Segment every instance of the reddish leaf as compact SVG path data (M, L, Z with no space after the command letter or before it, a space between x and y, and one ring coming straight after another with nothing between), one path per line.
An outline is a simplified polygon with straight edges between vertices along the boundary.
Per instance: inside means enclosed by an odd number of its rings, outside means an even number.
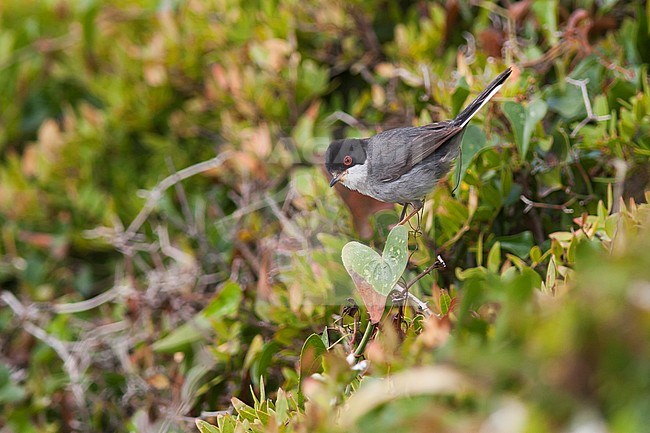
M355 286L365 305L369 314L371 322L375 324L380 321L383 314L386 303L386 296L383 295L374 290L373 287L358 274L353 271L349 271L355 285Z

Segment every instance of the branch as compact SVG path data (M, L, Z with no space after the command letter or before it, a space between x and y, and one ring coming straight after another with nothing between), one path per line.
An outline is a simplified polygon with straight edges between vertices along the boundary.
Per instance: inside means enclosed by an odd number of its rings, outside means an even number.
M181 181L198 174L218 167L223 164L226 159L231 156L231 152L227 151L222 153L218 156L209 160L198 163L181 170L171 175L164 179L149 192L146 203L124 233L125 240L131 239L146 220L164 192L169 188L175 185Z
M573 197L564 203L562 204L551 204L545 203L535 202L531 200L522 194L519 199L526 204L526 208L524 209L524 213L528 213L532 208L542 208L547 209L562 210L565 214L570 214L574 213L574 209L569 208L573 203L577 201L577 197Z
M591 121L603 121L611 119L611 115L598 116L594 115L591 102L590 102L586 86L589 81L588 79L580 80L576 80L569 77L564 78L567 82L580 88L582 94L583 102L587 112L587 117L580 122L573 130L570 135L571 138L575 137L581 128L583 127Z
M47 332L30 321L33 317L31 316L30 307L25 307L10 291L3 291L0 295L0 299L5 302L19 319L26 319L23 325L23 329L34 337L41 341L54 350L63 362L64 368L70 379L70 387L77 406L84 420L88 419L87 409L85 405L85 393L82 384L82 374L80 370L78 361L70 352L65 343Z

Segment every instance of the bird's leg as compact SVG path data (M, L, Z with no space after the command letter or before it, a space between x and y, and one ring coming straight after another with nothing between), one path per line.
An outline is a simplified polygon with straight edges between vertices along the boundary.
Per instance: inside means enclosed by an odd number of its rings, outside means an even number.
M403 206L403 208L400 216L399 221L402 221L404 218L406 214L407 210L408 203L404 203Z
M413 206L413 211L404 218L402 214L402 216L401 221L397 224L402 225L406 224L409 220L421 210L423 206L423 201L419 200L410 204L414 205ZM403 212L404 215L406 208L406 206L405 205Z

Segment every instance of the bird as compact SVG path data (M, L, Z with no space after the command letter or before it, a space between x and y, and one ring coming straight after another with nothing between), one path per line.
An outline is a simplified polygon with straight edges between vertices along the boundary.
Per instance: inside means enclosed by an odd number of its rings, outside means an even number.
M401 127L387 130L367 138L350 138L335 140L330 143L325 154L325 168L331 174L330 188L339 183L350 189L383 202L392 203L399 203L404 205L400 223L403 224L423 207L425 197L451 169L454 160L458 157L463 136L467 126L473 117L501 88L512 72L512 66L500 74L464 109L452 120L440 121L417 127ZM414 211L405 218L406 209L409 204L413 207Z

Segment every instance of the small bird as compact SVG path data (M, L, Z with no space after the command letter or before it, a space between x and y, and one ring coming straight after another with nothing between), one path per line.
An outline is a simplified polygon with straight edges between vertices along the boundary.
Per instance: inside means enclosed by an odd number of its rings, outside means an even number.
M383 202L404 204L401 220L405 222L422 208L424 198L450 170L452 163L459 154L463 135L467 125L472 118L500 89L513 70L509 67L488 85L455 119L433 123L419 127L403 127L384 131L372 137L361 139L352 138L333 141L328 147L325 157L325 167L332 176L330 188L339 182L348 188L354 190ZM406 219L404 217L408 203L415 209Z

